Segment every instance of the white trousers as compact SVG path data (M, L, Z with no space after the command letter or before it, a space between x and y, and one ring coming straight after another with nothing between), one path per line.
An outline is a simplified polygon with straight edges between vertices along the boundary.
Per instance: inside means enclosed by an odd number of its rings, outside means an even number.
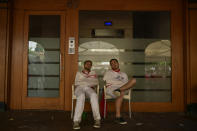
M90 99L90 101L92 109L94 120L99 120L101 119L99 110L98 97L95 91L90 87L84 87L80 86L75 89L75 94L77 98L77 100L75 110L74 117L73 121L75 122L76 121L81 122L81 118L84 108L85 101L85 97L88 96Z

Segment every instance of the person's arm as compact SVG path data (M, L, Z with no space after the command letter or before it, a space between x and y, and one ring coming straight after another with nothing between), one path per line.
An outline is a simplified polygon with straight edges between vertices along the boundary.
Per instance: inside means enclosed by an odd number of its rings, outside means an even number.
M96 74L93 70L87 79L87 82L89 87L93 87L97 86L99 82L98 83L98 79Z
M112 84L112 73L111 75L110 71L106 71L108 72L105 72L103 79L103 80L105 83L106 87L112 85L111 82Z
M126 74L123 73L122 76L114 76L114 74L109 71L104 75L104 76L103 80L106 81L106 86L114 85L119 86L121 86L123 83L128 82L128 78Z
M79 72L77 72L75 79L75 86L85 85L86 84L85 79L85 77Z
M108 79L109 79L110 75L109 71L108 70L107 72L105 72L103 79L106 83Z
M123 83L127 83L128 81L128 77L126 73L124 73L123 76L123 80L122 81Z

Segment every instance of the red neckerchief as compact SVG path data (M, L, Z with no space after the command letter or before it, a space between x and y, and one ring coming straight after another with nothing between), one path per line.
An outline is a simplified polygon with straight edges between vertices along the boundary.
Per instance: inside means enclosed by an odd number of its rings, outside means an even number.
M82 74L83 73L87 75L90 73L87 71L82 70Z
M116 70L112 70L115 72L118 72L119 74L120 70L120 69Z
M82 73L83 73L88 76L85 77L89 78L87 77L98 77L95 75L89 75L90 72L87 71L87 72L83 70L82 69Z

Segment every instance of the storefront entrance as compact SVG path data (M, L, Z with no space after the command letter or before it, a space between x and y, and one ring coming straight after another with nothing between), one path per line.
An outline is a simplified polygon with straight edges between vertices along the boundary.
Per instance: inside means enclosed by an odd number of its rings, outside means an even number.
M145 0L141 1L137 0L124 1L118 0L115 2L112 0L105 1L105 0L52 0L46 3L46 0L31 0L27 1L23 0L15 0L11 6L11 14L12 18L10 24L14 26L10 30L11 56L10 79L10 86L8 89L8 104L11 109L35 109L60 110L71 111L71 105L72 91L71 87L74 82L76 72L82 69L84 59L89 59L93 61L93 68L99 76L101 91L103 87L103 74L110 68L108 63L111 58L119 59L121 71L126 72L130 79L133 77L137 79L137 83L133 90L132 99L132 110L135 112L151 112L184 111L185 99L184 77L183 36L183 8L182 3L178 0L158 0L156 3L155 0ZM109 106L109 110L114 110L114 106ZM125 103L125 111L128 109ZM69 43L74 40L74 44Z

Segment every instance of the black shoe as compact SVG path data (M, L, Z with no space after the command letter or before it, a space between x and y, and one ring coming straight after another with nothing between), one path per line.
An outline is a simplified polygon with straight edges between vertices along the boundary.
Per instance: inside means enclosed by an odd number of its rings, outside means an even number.
M116 117L116 118L115 122L120 124L123 125L127 124L127 122L121 117Z

